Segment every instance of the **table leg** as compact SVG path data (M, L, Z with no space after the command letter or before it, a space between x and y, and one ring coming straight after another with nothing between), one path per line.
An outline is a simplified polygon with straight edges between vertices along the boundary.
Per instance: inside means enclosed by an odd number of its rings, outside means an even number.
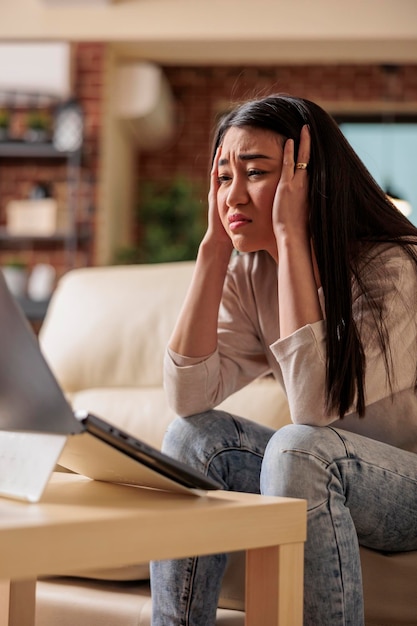
M296 543L257 549L248 550L246 554L246 613L245 626L256 626L260 624L264 626L302 626L303 616L303 585L304 563L304 543Z
M0 626L35 626L35 608L36 580L14 581L0 580Z

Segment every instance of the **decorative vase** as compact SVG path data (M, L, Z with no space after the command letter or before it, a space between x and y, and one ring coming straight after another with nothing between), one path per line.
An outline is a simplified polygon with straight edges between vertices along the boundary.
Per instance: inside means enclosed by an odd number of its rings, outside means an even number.
M22 268L14 267L10 266L6 266L1 268L7 285L9 290L13 296L18 297L23 297L26 295L27 279L27 274L26 269Z

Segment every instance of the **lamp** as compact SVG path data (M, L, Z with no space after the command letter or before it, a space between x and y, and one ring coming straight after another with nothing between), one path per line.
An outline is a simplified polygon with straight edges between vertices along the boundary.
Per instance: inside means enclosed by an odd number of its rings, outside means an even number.
M406 200L402 198L398 197L398 195L392 189L388 188L385 191L387 195L391 202L395 205L397 209L407 217L412 213L412 207L410 203Z

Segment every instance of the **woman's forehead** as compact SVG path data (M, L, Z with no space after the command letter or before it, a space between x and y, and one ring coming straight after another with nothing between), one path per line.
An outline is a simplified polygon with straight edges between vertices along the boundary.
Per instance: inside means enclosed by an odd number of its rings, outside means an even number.
M275 152L279 149L282 150L283 142L283 137L274 131L248 126L244 126L240 127L232 126L226 132L223 138L222 145L222 154L229 151L234 152L238 151L241 152L264 151L266 150Z

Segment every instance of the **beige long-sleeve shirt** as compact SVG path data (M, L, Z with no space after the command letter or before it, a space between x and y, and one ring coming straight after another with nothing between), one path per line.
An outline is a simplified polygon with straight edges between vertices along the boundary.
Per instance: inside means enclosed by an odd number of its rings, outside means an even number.
M276 263L266 252L238 255L232 258L226 278L219 315L217 351L202 361L179 356L167 350L164 367L165 387L169 403L178 415L187 416L215 407L230 395L256 378L271 373L286 392L293 422L323 426L331 424L417 453L417 396L414 390L417 367L417 274L414 264L398 245L382 244L372 250L362 268L362 276L369 296L377 300L383 299L384 322L389 338L392 378L390 387L373 317L367 298L361 294L355 282L352 287L354 316L363 342L366 359L365 386L366 415L360 419L354 410L341 420L325 412L326 340L326 321L305 326L283 339L279 339L279 326ZM319 294L323 306L323 296L320 289Z

